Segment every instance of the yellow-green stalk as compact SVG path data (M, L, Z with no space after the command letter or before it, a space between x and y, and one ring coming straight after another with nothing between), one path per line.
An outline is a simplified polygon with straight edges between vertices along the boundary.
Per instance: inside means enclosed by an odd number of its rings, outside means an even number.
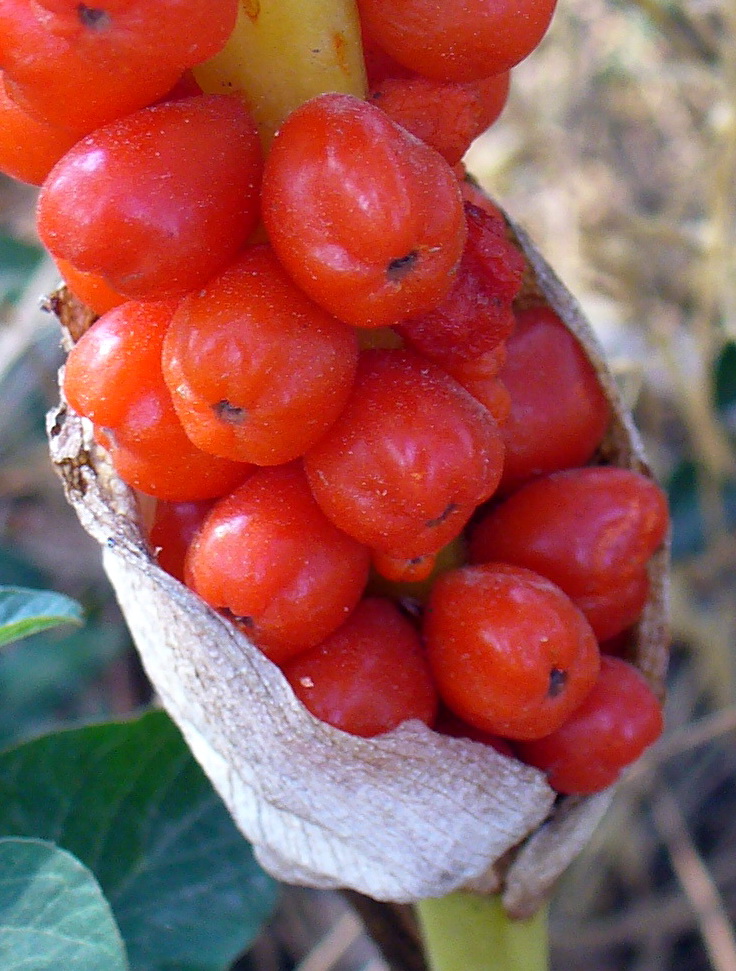
M422 901L416 907L430 971L547 971L549 965L548 948L547 915L544 909L528 921L511 921L504 911L499 898L495 896L484 897L473 894L457 892L444 898Z
M365 98L366 83L358 16L354 0L241 0L235 29L224 49L212 59L195 69L195 78L207 93L236 93L242 96L252 111L266 147L286 116L302 103L319 94L334 91Z

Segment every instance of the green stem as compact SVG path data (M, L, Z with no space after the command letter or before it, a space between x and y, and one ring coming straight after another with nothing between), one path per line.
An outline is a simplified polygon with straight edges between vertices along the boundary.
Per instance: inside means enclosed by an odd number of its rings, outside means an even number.
M420 902L416 908L430 971L549 971L547 916L545 908L528 921L514 921L507 916L498 897L457 892L440 899L430 899Z

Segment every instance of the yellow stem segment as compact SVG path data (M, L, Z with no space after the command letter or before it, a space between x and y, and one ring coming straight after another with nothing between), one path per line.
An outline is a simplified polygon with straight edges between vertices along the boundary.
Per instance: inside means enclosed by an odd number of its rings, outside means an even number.
M207 93L239 93L251 108L266 148L285 117L302 103L319 94L334 91L365 98L366 83L359 24L355 0L240 0L237 23L229 41L219 54L193 71L198 82Z
M427 960L431 971L547 971L549 965L547 916L544 910L528 921L513 921L505 913L498 897L456 892L442 899L431 899L420 902L416 908L420 926L425 943Z

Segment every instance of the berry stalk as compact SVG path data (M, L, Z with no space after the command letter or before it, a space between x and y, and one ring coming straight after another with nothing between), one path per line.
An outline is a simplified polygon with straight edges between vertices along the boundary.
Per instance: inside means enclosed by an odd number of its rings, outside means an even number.
M547 912L544 908L530 920L513 921L506 914L498 896L485 897L467 893L457 892L440 899L430 899L420 902L416 907L430 971L535 971L548 971L548 957Z
M194 72L199 85L208 93L240 93L253 113L266 147L286 116L303 102L324 92L340 92L363 98L367 91L357 11L354 0L241 0L235 28L225 47L213 58L196 68Z

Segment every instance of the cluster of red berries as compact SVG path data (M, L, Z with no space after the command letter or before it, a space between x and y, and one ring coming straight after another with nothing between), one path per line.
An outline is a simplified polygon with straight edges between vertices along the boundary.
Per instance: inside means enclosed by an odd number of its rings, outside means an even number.
M551 309L522 292L526 264L499 211L464 179L456 166L469 143L504 106L510 68L535 47L551 19L555 0L507 4L465 0L462 11L421 0L359 0L371 97L324 93L286 117L265 158L250 112L237 97L201 94L188 71L222 47L234 24L237 2L109 0L102 9L64 0L7 0L0 12L0 166L39 183L38 230L72 290L100 316L74 347L65 366L64 393L73 409L90 420L122 480L159 501L149 541L161 564L245 632L284 673L309 711L347 732L372 737L414 717L448 733L480 739L543 769L561 792L590 792L608 785L661 731L661 706L635 667L605 650L637 622L648 596L647 564L667 532L667 509L661 490L640 473L592 464L612 416L593 369L578 343Z

